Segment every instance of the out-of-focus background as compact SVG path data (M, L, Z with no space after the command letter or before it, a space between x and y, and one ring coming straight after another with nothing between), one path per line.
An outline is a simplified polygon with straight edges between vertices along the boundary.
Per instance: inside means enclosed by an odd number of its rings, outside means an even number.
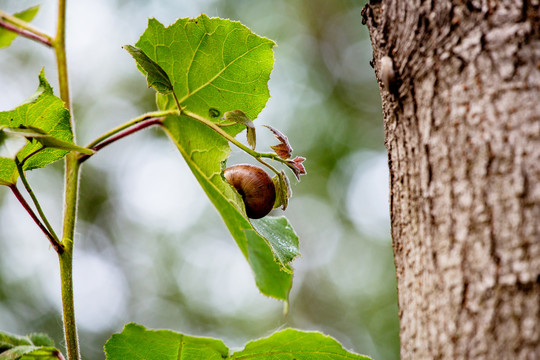
M299 184L293 179L293 197L286 213L299 236L302 256L294 261L295 275L288 316L283 316L283 305L258 293L250 269L221 220L172 143L158 130L147 130L106 148L83 166L75 258L75 302L84 359L104 359L102 348L109 336L131 321L153 328L166 328L195 335L222 338L229 347L241 347L249 340L270 335L274 330L287 327L321 331L338 339L348 349L380 359L397 359L399 350L397 301L388 212L388 179L378 87L369 61L372 55L367 29L361 23L361 10L366 1L340 0L207 0L187 1L165 0L96 0L92 1L68 1L68 59L78 140L83 146L104 132L154 108L154 91L149 89L130 55L120 47L135 43L146 27L148 18L154 17L167 26L180 17L194 17L202 13L241 21L255 32L276 41L274 70L269 83L271 99L255 123L272 125L287 135L297 155L305 156L308 173ZM47 332L62 346L59 279L56 254L7 188L0 188L0 329L14 333ZM11 110L36 90L41 67L57 91L57 76L53 51L20 37L8 48L0 49L0 111ZM30 172L28 177L54 226L60 230L62 207L62 161L44 169ZM45 0L33 24L53 35L57 1ZM1 0L0 9L12 13L37 4L40 0ZM258 127L258 150L277 143L270 132ZM232 162L249 161L233 149Z

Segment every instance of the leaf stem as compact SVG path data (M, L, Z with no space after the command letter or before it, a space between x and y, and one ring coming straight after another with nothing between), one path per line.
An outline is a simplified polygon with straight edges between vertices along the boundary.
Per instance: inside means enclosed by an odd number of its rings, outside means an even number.
M19 162L18 159L14 159L22 182L26 190L30 196L40 217L47 229L49 233L54 239L57 244L59 244L58 236L56 234L54 230L50 224L42 209L38 200L28 182L22 167L22 163Z
M56 252L60 255L64 252L64 248L53 236L41 222L30 206L26 201L20 192L15 184L9 186L9 187L17 199L28 213L34 221L43 232L49 240L49 241Z
M127 136L153 125L161 125L165 117L161 117L155 118L151 117L143 121L139 122L123 131L117 133L113 136L90 148L96 152L108 145ZM81 163L87 160L91 155L84 154L80 156L79 161Z
M10 31L14 32L22 36L41 43L50 47L52 46L53 40L50 36L39 30L28 23L14 16L8 14L1 10L0 11L0 26L5 28Z
M286 161L280 158L277 154L271 153L260 153L244 145L222 129L221 126L199 115L186 110L181 110L182 114L192 118L206 125L211 128L227 140L235 145L250 155L273 171L274 173L279 174L277 170L266 162L261 159L263 158L267 158L284 163L286 163Z
M135 125L141 122L154 118L158 118L174 114L178 114L178 110L169 110L163 111L150 112L133 119L122 125L116 128L109 131L96 139L89 144L86 148L91 148L95 150L95 146L103 141L125 129Z

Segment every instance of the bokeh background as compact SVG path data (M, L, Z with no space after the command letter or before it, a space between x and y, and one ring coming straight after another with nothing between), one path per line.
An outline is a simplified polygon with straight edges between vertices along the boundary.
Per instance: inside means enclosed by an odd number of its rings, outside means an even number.
M297 155L305 156L308 175L292 185L294 194L286 213L299 236L302 256L294 261L295 275L288 315L283 316L283 305L258 293L249 267L220 218L171 142L158 130L150 129L108 147L83 165L75 259L75 302L84 359L104 359L102 346L112 333L120 331L125 323L133 321L152 328L166 328L200 336L221 337L229 347L243 347L246 342L285 327L322 331L338 339L346 348L379 359L399 358L398 310L388 211L388 179L378 87L370 64L371 48L366 27L361 24L361 10L366 1L326 0L200 0L194 1L160 0L95 0L68 2L68 60L78 142L85 145L104 132L154 108L154 94L122 45L135 43L146 27L148 17L155 17L167 26L180 17L195 17L201 13L238 20L257 33L276 41L274 70L269 85L271 98L255 124L268 124L286 133ZM59 274L56 254L7 188L0 188L0 329L14 333L47 332L62 346ZM41 67L57 91L57 76L53 51L20 37L8 48L0 49L0 111L11 110L35 91ZM30 172L29 179L54 226L60 230L62 207L62 161L41 170ZM56 1L44 0L33 24L54 34ZM37 4L38 0L0 0L0 9L12 13ZM271 133L258 127L258 149L276 143ZM250 161L234 149L230 163Z

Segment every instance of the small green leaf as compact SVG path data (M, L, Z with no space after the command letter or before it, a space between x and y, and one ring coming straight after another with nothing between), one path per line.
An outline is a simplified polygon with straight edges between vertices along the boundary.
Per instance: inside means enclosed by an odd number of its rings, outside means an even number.
M282 360L314 360L318 359L365 360L371 359L365 356L349 352L343 348L341 344L334 339L317 332L304 332L293 329L287 329L275 333L267 338L256 340L248 343L242 351L236 352L231 355L229 359L246 359L269 360L279 359Z
M268 216L260 219L252 219L251 222L254 227L260 235L267 239L272 247L274 254L285 269L291 263L296 256L300 255L298 238L287 218L283 217L272 217Z
M24 336L20 336L4 332L0 332L0 360L15 360L19 359L28 360L37 359L44 360L57 360L61 358L59 350L55 348L54 342L48 335L41 333L35 333Z
M9 46L12 42L17 36L18 34L2 27L0 27L0 48ZM24 21L29 22L35 17L39 9L39 6L35 6L13 15L13 16L19 19Z
M247 117L243 111L239 110L232 110L234 111L229 111L225 113L223 119L237 124L241 124L246 126L247 137L247 141L251 148L254 150L256 146L256 136L255 127L252 121Z
M126 325L120 334L114 334L106 343L104 348L107 360L145 359L150 360L194 360L199 359L210 360L214 359L219 360L227 359L228 349L221 341L209 338L199 338L185 335L167 330L148 330L140 325L131 323Z
M47 81L43 69L39 76L40 84L36 92L21 105L11 111L0 112L0 126L5 131L8 127L12 133L22 126L22 133L24 130L37 129L48 136L43 139L50 144L54 143L55 147L70 148L70 150L79 149L72 141L73 137L70 122L70 113L64 106L63 101L54 95L51 87ZM23 169L28 170L43 167L62 158L67 154L67 150L47 148L34 155L24 163ZM14 159L0 158L0 185L10 185L16 183L18 175ZM18 153L18 159L22 161L26 157L44 146L38 141L34 140L26 144Z
M140 69L146 76L149 87L152 87L159 92L163 94L167 94L171 92L173 88L168 76L162 68L155 62L151 59L140 49L136 47L129 45L125 45L123 48L129 52L133 57L136 61L140 67Z
M57 360L61 359L59 350L53 347L43 347L24 345L20 346L14 347L0 354L0 360L19 360L17 359L26 360Z
M51 337L46 334L42 333L32 333L27 336L32 343L32 344L36 346L49 347L54 347L55 345L54 341Z
M0 353L5 350L12 348L16 346L27 345L32 345L32 342L26 337L0 331Z

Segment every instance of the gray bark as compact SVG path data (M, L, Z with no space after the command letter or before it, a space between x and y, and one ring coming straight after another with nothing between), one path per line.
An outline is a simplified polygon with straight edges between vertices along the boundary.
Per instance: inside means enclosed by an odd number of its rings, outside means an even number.
M390 171L392 233L398 282L402 359L540 359L540 0L479 0L473 1L373 0L364 9L363 14L372 40L375 72L380 84ZM391 71L380 69L384 55L392 59L394 76Z

